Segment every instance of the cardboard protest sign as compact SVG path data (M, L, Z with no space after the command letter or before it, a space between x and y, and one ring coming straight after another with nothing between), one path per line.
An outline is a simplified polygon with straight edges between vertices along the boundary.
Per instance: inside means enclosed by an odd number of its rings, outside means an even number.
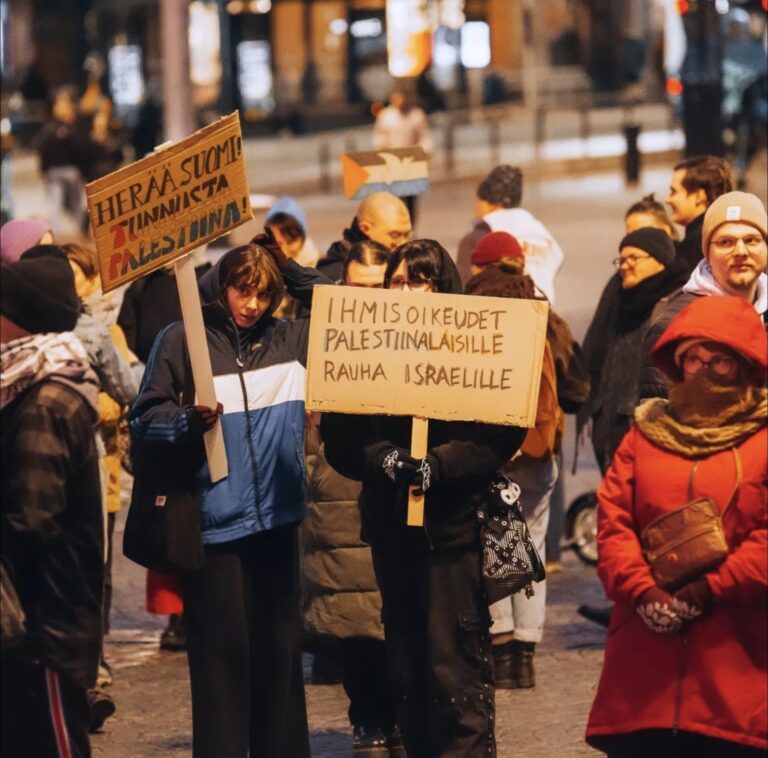
M105 293L165 265L252 219L238 113L233 113L200 130L189 137L87 185L88 207L98 255L102 286Z
M421 147L404 148L348 153L342 155L342 168L345 196L351 200L360 200L377 191L386 191L399 196L409 196L426 193L429 187L427 155Z
M312 410L367 414L390 414L456 421L465 420L530 427L534 426L546 334L548 303L539 301L330 286L319 286L314 289L309 342L307 393L307 407Z

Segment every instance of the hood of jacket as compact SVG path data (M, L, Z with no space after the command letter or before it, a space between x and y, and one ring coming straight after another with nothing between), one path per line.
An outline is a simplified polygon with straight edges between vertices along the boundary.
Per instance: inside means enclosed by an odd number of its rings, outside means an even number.
M721 296L729 295L716 281L709 263L703 258L693 271L689 279L682 288L683 292L700 296L716 295ZM756 297L753 305L758 314L763 315L768 311L768 275L762 273L758 276Z
M764 376L768 361L768 350L764 325L752 306L738 297L699 297L687 306L672 320L652 350L652 360L657 367L670 377L676 378L679 372L674 362L674 351L680 341L692 338L700 338L725 345L745 357L759 368L760 375Z

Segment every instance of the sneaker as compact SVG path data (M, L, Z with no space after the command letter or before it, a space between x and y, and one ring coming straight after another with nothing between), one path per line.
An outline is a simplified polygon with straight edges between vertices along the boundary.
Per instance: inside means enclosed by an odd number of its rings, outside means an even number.
M613 606L595 606L584 604L578 607L577 612L583 617L604 627L608 627L610 622L612 610Z
M387 743L389 750L389 758L407 758L407 753L404 744L402 734L400 728L396 725L393 730L388 736Z
M103 690L99 688L94 688L87 691L87 697L90 710L90 722L89 729L90 733L94 733L101 729L106 720L114 714L116 709L115 703L111 696Z
M96 686L98 688L104 688L112 685L113 679L111 668L107 662L102 658L99 664L97 675Z
M353 758L389 758L390 753L387 739L382 730L378 728L369 728L362 726L355 726L353 729L353 748L352 752Z
M161 635L160 642L160 649L168 651L182 651L186 649L186 638L183 615L179 614L173 614L169 616L168 625Z

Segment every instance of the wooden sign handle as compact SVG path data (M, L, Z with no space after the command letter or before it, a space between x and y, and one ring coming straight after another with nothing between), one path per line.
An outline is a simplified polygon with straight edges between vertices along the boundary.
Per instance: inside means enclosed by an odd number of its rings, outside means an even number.
M202 309L192 253L174 262L176 280L181 306L183 321L197 397L199 403L214 409L217 405L210 357L203 319ZM228 468L224 440L220 420L212 429L205 433L204 439L211 481L214 483L228 476Z
M424 458L427 452L428 424L428 419L421 417L413 417L412 424L411 455L415 458ZM414 486L410 486L409 491L407 518L407 525L421 527L424 523L424 493Z

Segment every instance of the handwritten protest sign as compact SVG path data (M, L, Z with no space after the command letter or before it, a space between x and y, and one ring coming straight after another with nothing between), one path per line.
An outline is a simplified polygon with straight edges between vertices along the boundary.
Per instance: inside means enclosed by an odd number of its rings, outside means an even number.
M252 218L238 113L233 113L202 129L187 138L87 185L88 207L98 255L102 286L105 293L142 276L217 238Z
M427 155L421 147L404 148L347 153L342 155L342 170L345 195L350 200L360 200L376 191L386 191L399 196L411 196L427 192L429 187Z
M453 421L465 420L530 427L534 426L545 340L548 304L543 301L423 293L319 285L314 290L309 342L307 404L311 410L367 414L392 414Z

